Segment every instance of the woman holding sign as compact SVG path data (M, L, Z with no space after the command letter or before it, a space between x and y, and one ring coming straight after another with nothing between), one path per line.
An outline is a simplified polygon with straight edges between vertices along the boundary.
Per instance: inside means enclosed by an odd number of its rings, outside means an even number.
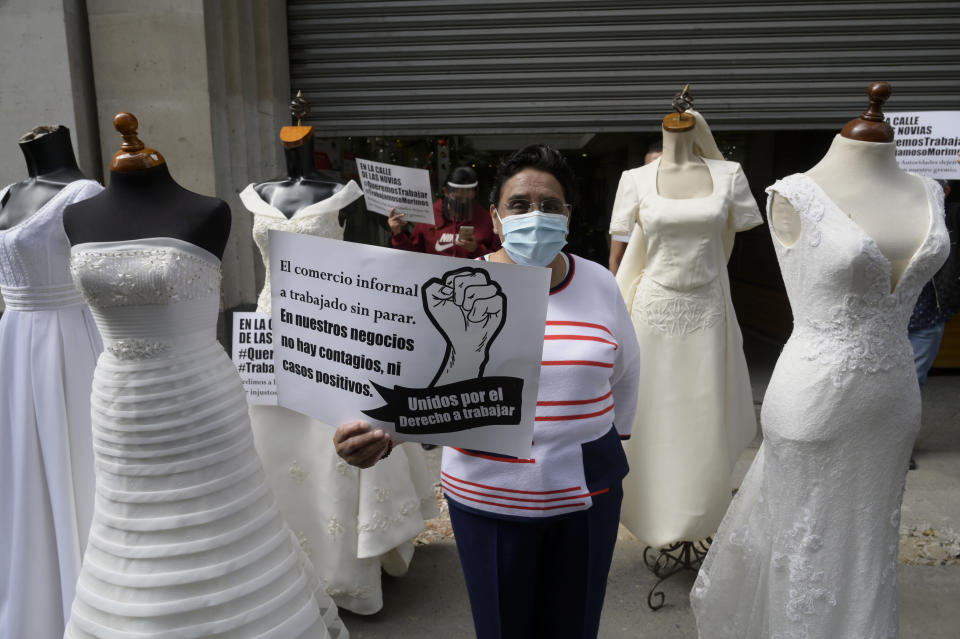
M576 178L562 156L550 147L535 145L519 150L501 164L492 192L490 216L504 247L482 259L498 262L550 268L551 277L532 453L529 459L511 458L480 451L446 447L443 454L442 478L479 638L596 637L617 532L622 492L621 483L629 468L619 440L628 437L636 408L640 358L632 324L613 276L601 266L564 252ZM362 422L350 422L338 428L334 439L339 455L352 464L367 468L387 455L394 445L389 435Z
M417 223L409 235L404 229L406 222L404 214L392 209L389 218L389 225L392 233L391 244L393 248L431 254L470 258L484 255L499 248L500 242L494 231L488 214L476 200L478 180L475 170L461 165L453 170L443 188L443 197L434 203L434 213L435 221L433 225Z

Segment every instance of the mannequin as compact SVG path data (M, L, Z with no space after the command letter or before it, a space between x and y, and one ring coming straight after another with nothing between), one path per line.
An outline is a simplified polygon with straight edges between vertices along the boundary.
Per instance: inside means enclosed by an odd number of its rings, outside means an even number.
M124 140L111 165L112 180L104 194L69 210L65 228L73 245L70 264L73 280L91 307L106 345L93 376L90 408L97 473L91 541L80 571L65 638L134 636L146 632L155 636L278 636L302 639L344 639L348 634L292 531L280 515L254 446L241 380L215 334L220 300L221 259L230 227L230 210L223 201L189 192L172 180L163 157L136 138L137 119L125 112L113 119Z
M122 148L111 161L111 177L106 189L99 195L68 207L64 212L64 226L71 245L89 242L118 241L157 237L170 237L193 243L221 259L225 249L231 222L230 208L222 200L197 194L187 190L174 181L162 156L155 150L144 146L137 136L138 120L130 113L120 113L114 119L114 126L123 136Z
M267 480L277 497L279 509L309 553L316 570L337 605L358 614L372 614L382 608L381 569L396 577L405 573L414 552L412 540L424 528L424 519L434 516L436 501L420 447L412 443L399 448L391 458L373 470L346 469L334 450L328 425L281 406L254 405L249 407L255 445L262 460ZM276 230L342 240L344 215L363 193L354 180L342 185L315 170L313 160L313 126L284 126L280 133L287 164L287 176L248 185L239 196L253 217L253 237L263 259L266 275L256 311L269 314L272 306L269 231ZM310 107L299 95L290 106L295 118L302 118ZM390 522L381 526L369 522Z
M773 244L794 318L793 330L781 352L766 389L761 410L762 443L721 524L691 592L691 603L702 639L761 639L773 636L800 636L818 639L898 636L897 556L901 504L910 454L922 418L914 355L906 330L920 291L947 258L950 241L943 219L942 189L935 181L903 173L897 166L891 131L885 130L880 106L890 87L879 82L870 88L871 107L837 136L823 160L807 172L785 176L766 189Z
M882 120L881 106L891 92L887 83L877 82L868 91L872 105L860 117L850 121L836 137L823 159L806 173L823 191L829 199L870 237L892 266L891 288L895 287L911 259L926 237L930 224L930 214L926 201L926 188L922 180L901 170L896 161L896 150L891 131L888 137L864 126L875 123L878 113L880 125L888 127ZM795 242L800 232L800 217L785 199L774 192L771 196L771 224L779 240L788 247Z
M298 211L314 203L324 200L341 190L345 186L342 181L323 174L315 169L314 158L314 127L290 126L281 128L281 136L288 175L255 184L254 189L263 200L281 212L290 220ZM350 207L340 212L339 222L343 227Z
M663 150L657 174L657 190L662 197L673 199L690 199L709 196L713 189L713 182L708 169L702 158L722 159L722 156L715 157L702 151L698 154L695 149L698 133L695 118L690 118L693 124L678 127L669 123L673 114L664 117L663 130Z
M25 159L29 178L11 186L4 201L0 203L0 230L9 229L23 221L43 206L66 185L73 181L85 178L78 166L71 143L69 128L61 126L38 126L20 138L19 145Z
M103 187L79 173L66 127L44 126L36 128L19 140L30 178L0 189L0 294L5 306L0 323L0 533L0 637L61 637L69 612L92 517L95 492L89 397L94 368L103 346L92 317L73 284L69 270L69 245L63 229L62 212L67 205L98 194Z
M633 233L617 273L617 281L630 314L646 364L641 371L639 387L640 400L631 441L624 445L633 471L625 480L621 522L651 548L678 547L712 536L730 500L729 481L734 462L756 433L752 396L726 269L736 234L763 222L740 164L724 160L703 117L689 108L691 100L683 92L673 101L676 111L663 119L663 156L652 163L623 172L611 217L610 234Z

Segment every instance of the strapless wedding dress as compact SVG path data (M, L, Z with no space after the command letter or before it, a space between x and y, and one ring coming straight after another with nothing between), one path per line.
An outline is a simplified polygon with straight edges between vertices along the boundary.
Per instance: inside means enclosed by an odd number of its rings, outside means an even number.
M295 537L280 514L253 443L245 396L234 366L214 336L220 296L220 262L215 256L192 244L172 238L151 238L136 241L89 243L74 246L71 269L78 288L89 303L104 340L105 349L95 371L91 404L97 485L94 515L66 637L75 639L166 638L345 638L348 634Z

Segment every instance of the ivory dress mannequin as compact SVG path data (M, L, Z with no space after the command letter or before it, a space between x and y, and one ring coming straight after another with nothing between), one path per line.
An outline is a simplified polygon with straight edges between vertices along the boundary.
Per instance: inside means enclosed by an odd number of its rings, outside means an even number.
M381 570L397 577L405 573L414 552L412 539L425 528L425 519L436 515L436 500L421 449L416 443L397 446L390 458L372 468L362 470L348 465L337 456L332 442L333 427L284 407L255 405L249 408L255 440L269 483L277 495L280 508L317 571L323 585L338 606L359 614L373 614L382 608ZM313 127L291 126L280 130L287 163L287 176L246 187L240 198L254 216L253 235L268 273L256 310L271 313L270 264L268 231L274 229L342 240L344 230L337 220L363 193L353 180L343 186L313 171Z
M81 176L66 127L38 127L22 138L19 145L27 162L29 178L0 190L0 290L6 306L0 321L0 637L61 637L68 616L93 511L94 477L90 414L90 388L101 343L94 321L69 275L69 244L63 230L62 216L65 206L101 192L100 185Z
M920 290L946 258L950 246L943 219L943 192L938 183L898 170L893 142L854 140L859 122L855 119L835 140L824 159L806 174L789 175L768 188L772 235L794 316L794 330L777 363L765 396L761 414L764 441L721 525L690 595L702 639L752 639L799 636L811 639L846 637L896 638L898 634L896 578L900 507L910 452L920 421L920 398L907 324Z
M114 158L110 183L102 196L67 211L67 230L73 244L71 269L77 285L90 305L106 344L95 371L92 396L93 436L97 468L97 498L88 544L65 637L69 639L132 637L345 638L348 634L295 537L282 518L254 447L244 392L238 374L214 335L220 299L220 258L229 233L230 211L224 202L187 191L172 179L161 155L136 138L137 119L124 112L113 122L124 137L123 149Z
M684 114L693 126L674 130L663 128L663 157L645 166L623 173L611 221L610 234L625 234L637 226L616 276L632 316L644 363L641 372L639 404L632 439L625 444L632 472L625 479L621 520L638 538L656 549L679 542L700 540L713 535L730 499L730 475L739 453L756 435L756 423L739 328L731 302L726 266L735 233L763 223L740 165L723 160L704 119L693 111Z

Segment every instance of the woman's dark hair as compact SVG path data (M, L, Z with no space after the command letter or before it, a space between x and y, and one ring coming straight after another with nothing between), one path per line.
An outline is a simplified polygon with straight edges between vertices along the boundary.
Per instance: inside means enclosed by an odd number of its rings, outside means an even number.
M547 145L535 144L523 148L515 152L500 163L496 174L491 192L490 201L493 205L498 206L503 184L509 179L523 170L530 168L548 173L555 177L562 187L566 201L571 204L575 204L577 196L575 175L562 154Z

